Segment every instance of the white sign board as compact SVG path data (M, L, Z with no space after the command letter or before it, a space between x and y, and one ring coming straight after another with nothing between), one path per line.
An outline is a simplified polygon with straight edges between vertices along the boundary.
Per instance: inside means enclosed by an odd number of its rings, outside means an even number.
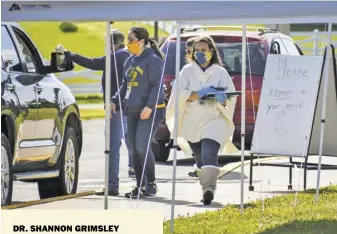
M303 56L275 55L268 55L262 88L252 144L251 153L256 154L280 155L289 156L307 156L314 115L322 69L323 60L323 56Z

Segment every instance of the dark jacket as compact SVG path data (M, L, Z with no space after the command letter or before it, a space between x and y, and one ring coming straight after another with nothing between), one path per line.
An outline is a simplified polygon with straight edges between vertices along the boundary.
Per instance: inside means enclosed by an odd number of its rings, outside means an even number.
M138 57L133 55L125 62L123 80L122 85L120 90L121 100L124 100L124 103L127 107L128 111L133 112L140 112L146 106L153 110L156 106L157 96L159 91L158 105L162 105L165 104L164 97L164 90L163 85L161 82L163 66L163 61L155 52L152 48L146 48L142 54ZM111 101L117 104L118 102L118 93L112 97ZM131 90L128 99L124 99L127 93L128 85Z
M101 82L103 90L103 99L105 104L105 60L106 56L91 58L85 57L74 53L68 52L65 53L65 54L68 60L69 59L73 62L83 67L93 70L98 70L103 71L102 80ZM118 79L119 85L121 85L123 78L123 67L126 60L130 57L130 53L125 49L119 49L121 50L117 50L115 54L117 63L117 69ZM110 98L115 95L116 91L118 90L116 78L115 65L114 60L114 56L115 55L111 54L111 81L110 94Z

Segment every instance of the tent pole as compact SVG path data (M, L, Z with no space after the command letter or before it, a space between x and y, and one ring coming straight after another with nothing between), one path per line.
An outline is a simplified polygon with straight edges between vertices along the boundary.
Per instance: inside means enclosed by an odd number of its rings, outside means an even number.
M323 152L324 132L325 128L326 110L327 94L329 75L329 70L330 62L329 58L331 51L330 52L331 46L331 39L332 23L329 23L328 26L328 35L327 33L328 40L326 54L324 65L325 72L324 73L324 79L323 100L322 107L321 128L320 134L319 153L319 159L317 176L316 189L316 193L315 200L318 204L319 194L320 180L321 170L322 156Z
M179 84L180 62L180 48L181 40L180 33L181 27L180 23L177 23L177 29L176 27L177 32L176 43L176 59L175 78L175 82L174 82L176 93L175 101L174 126L174 138L173 147L174 151L173 158L173 170L172 189L171 210L170 231L172 234L174 231L174 216L175 200L175 196L176 174L177 154L177 150L178 142L177 144L178 132L178 121L179 99Z
M106 45L105 50L106 54L105 75L105 179L104 200L104 209L108 210L108 203L109 171L109 160L110 140L110 97L111 67L111 55L110 57L111 51L111 40L110 33L111 25L110 27L111 22L106 22Z
M245 147L245 115L246 87L246 25L243 25L242 32L242 74L241 89L242 93L241 100L241 190L240 209L240 213L243 214L244 209L243 204L244 206L244 167Z

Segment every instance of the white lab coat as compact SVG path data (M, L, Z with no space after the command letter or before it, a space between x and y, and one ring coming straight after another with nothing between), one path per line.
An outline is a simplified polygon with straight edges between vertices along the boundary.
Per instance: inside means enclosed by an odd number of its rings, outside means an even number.
M208 86L229 88L225 91L230 92L236 91L233 82L227 71L222 67L215 64L211 66L204 71L194 62L184 66L179 75L179 93L178 132L178 145L185 153L190 154L192 153L187 141L193 142L197 142L204 138L208 138L217 141L220 145L220 154L228 154L236 152L237 149L232 142L232 137L235 127L232 120L236 102L236 97L227 98L225 106L214 100L207 100L204 104L200 104L198 100L193 102L187 101L192 92L196 92ZM172 90L170 99L168 103L166 115L166 122L171 133L171 137L173 140L174 126L174 115L176 98L177 94L175 85Z

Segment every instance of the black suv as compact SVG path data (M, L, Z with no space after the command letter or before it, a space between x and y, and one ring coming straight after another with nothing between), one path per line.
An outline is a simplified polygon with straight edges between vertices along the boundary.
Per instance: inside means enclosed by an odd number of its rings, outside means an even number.
M65 61L63 57L55 52L51 53L51 59L50 64L43 59L36 47L25 32L15 23L2 23L1 32L1 195L1 206L8 205L12 202L13 180L38 183L40 199L76 193L79 169L79 159L82 147L82 126L78 107L75 99L69 88L56 78L53 73L68 71L73 69L73 64Z

